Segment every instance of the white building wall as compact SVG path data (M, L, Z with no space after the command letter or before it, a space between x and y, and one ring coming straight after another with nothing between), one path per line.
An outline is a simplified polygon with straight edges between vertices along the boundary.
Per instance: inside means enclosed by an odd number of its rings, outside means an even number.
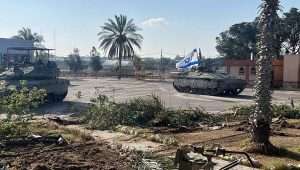
M288 55L284 56L284 71L283 75L284 87L287 88L298 88L300 83L300 79L299 81L300 75L299 76L300 66L300 55Z
M3 60L3 56L7 53L7 49L13 47L34 47L34 45L33 41L22 40L14 39L0 38L0 64L2 64ZM25 56L27 52L25 51L12 51L14 55L15 54L22 54L20 55L25 54Z
M0 54L6 54L7 50L7 48L14 47L32 47L34 46L33 41L22 40L14 39L0 38Z

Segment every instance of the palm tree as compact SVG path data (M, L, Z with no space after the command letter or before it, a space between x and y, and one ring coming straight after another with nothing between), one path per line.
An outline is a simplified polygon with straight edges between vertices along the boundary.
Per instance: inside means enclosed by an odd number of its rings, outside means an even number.
M29 28L27 28L23 27L22 29L18 31L18 35L11 37L15 39L29 40L33 41L35 45L41 45L41 44L44 40L43 36L36 33L32 33L31 29Z
M135 53L135 48L141 49L141 44L143 39L142 35L141 35L137 33L140 29L134 24L133 19L128 20L126 16L122 15L117 16L116 14L115 19L116 20L108 19L108 21L101 27L102 31L98 33L100 44L100 48L102 48L107 54L109 58L117 58L118 60L118 66L119 74L118 78L121 79L121 75L122 59L127 58L133 58L133 57Z
M272 92L270 86L271 86L272 64L272 59L276 54L276 41L275 34L277 29L278 23L278 16L277 12L279 9L279 0L262 0L261 8L258 27L259 32L257 44L259 57L256 62L257 71L256 75L255 94L256 101L255 110L254 114L250 117L251 127L252 146L249 151L269 154L275 151L275 147L271 144L269 140L271 128L270 127L272 120L271 96Z

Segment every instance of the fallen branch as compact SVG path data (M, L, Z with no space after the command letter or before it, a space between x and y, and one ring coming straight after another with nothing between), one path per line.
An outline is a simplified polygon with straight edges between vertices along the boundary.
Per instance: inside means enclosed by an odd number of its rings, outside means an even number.
M0 141L1 145L0 145L1 147L16 146L23 146L35 144L41 143L46 144L52 144L63 145L67 144L67 142L61 135L57 136L43 136L31 135L33 136L25 137L7 137L3 139Z
M82 123L81 121L77 120L69 120L63 119L59 117L49 117L48 120L51 121L52 121L60 125L78 125Z

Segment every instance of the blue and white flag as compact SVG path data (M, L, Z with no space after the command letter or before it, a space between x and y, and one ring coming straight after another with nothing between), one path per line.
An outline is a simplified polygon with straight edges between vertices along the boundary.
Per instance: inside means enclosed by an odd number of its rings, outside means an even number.
M193 68L197 68L199 63L197 49L194 49L193 52L192 52L189 54L183 59L177 63L176 64L176 68L181 71L188 71L192 69Z

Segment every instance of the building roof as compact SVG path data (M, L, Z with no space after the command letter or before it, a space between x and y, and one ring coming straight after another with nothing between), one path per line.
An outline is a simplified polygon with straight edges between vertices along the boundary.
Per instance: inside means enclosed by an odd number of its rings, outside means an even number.
M37 50L42 51L55 50L53 49L44 48L38 47L10 47L6 49L10 50L25 51L36 51Z

